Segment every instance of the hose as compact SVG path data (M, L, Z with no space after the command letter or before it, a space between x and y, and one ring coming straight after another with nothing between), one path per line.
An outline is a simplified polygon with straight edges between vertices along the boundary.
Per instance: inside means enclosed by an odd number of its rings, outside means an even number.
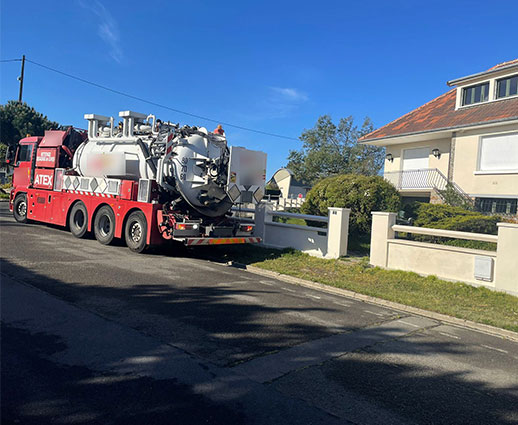
M140 138L135 141L140 148L148 165L152 171L154 179L156 179L157 175L156 165L155 164L152 159L148 148L146 144L145 144Z

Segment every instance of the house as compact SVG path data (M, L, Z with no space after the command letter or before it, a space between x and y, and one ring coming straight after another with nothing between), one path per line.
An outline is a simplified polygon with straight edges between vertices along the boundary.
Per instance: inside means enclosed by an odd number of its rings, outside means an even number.
M384 167L384 177L395 185L402 195L403 200L416 200L434 202L443 202L449 193L472 203L482 212L516 214L518 198L518 58L495 66L485 71L448 81L451 90L407 114L361 138L362 143L386 148L386 157Z
M269 179L268 185L273 187L277 187L281 193L281 197L286 199L305 198L306 194L309 190L310 186L305 185L294 178L292 171L286 168L281 168L275 172L270 180Z

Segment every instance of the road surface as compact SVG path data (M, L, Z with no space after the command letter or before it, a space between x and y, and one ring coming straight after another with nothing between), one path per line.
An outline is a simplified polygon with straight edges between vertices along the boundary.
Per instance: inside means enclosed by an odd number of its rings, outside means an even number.
M2 423L37 424L200 424L518 424L518 343L421 317L306 288L203 260L181 251L161 251L146 255L133 254L124 246L103 246L93 239L79 240L63 229L37 224L20 225L13 220L5 203L0 203L2 351Z

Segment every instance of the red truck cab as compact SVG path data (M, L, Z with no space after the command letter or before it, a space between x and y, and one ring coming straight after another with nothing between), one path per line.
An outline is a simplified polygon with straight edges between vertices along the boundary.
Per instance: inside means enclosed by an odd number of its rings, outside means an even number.
M21 222L26 221L27 205L27 190L30 186L33 175L33 165L37 148L42 137L27 137L20 140L14 156L13 164L14 170L12 180L13 189L11 192L10 205L10 209Z

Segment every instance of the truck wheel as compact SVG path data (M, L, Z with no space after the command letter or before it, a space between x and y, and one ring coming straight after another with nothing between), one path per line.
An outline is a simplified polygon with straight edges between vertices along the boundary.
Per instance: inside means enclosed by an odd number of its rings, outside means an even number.
M135 211L131 213L127 220L125 228L125 240L128 247L131 251L139 253L143 252L147 247L146 243L147 237L147 222L146 217L144 213L140 211Z
M115 233L115 215L113 211L109 206L105 205L99 209L95 217L94 224L94 233L96 238L101 244L108 245L113 241Z
M87 231L88 227L88 215L86 207L83 202L80 201L74 204L70 212L69 219L69 227L71 232L74 237L80 238L84 237Z
M27 198L25 194L20 194L16 196L13 205L13 215L16 221L20 223L27 223Z

